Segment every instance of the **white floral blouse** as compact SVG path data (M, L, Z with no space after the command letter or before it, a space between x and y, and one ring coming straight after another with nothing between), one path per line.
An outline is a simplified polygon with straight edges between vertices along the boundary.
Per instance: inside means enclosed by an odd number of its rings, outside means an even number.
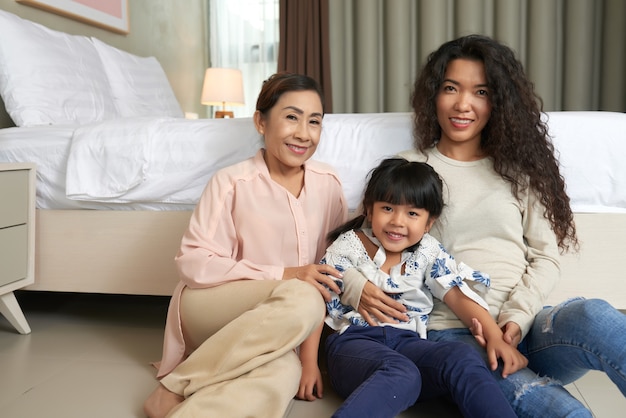
M426 339L426 325L433 306L433 296L441 300L452 287L456 286L469 298L488 310L488 305L477 292L485 293L490 285L490 279L488 275L472 269L463 263L457 263L436 239L427 233L423 237L415 250L403 252L400 263L392 267L388 275L380 269L386 258L385 251L378 240L374 238L370 229L362 228L364 233L378 248L373 260L368 256L365 246L353 230L342 234L330 245L321 263L332 265L341 272L351 268L356 268L370 281L407 307L408 322L379 324L412 330ZM336 331L343 332L351 325L369 326L362 317L352 306L344 305L338 295L331 291L332 299L327 304L327 312L326 323ZM342 290L343 282L339 279L337 283ZM473 289L465 281L473 281Z

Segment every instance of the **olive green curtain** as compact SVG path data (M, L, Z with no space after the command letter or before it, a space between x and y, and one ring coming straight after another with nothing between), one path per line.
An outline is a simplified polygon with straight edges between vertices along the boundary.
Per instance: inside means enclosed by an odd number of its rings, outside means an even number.
M410 111L409 97L414 77L428 54L442 43L462 35L477 33L493 36L515 50L544 102L544 110L589 110L626 111L626 1L620 0L336 0L329 3L331 71L334 88L333 99L335 112L361 112Z

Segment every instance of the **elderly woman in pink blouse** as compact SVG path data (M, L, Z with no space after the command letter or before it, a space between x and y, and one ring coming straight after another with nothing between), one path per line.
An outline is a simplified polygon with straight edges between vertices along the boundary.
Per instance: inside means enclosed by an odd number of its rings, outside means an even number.
M340 291L330 276L341 277L341 273L329 266L317 264L325 250L325 235L346 220L347 208L339 179L330 167L310 159L319 144L324 113L323 95L317 82L306 76L279 72L265 82L258 98L254 120L257 130L264 138L264 146L254 157L217 172L208 184L192 216L176 259L181 280L174 292L169 308L165 332L163 356L158 373L160 384L145 402L144 411L149 417L230 416L281 417L295 394L308 399L321 395L322 389L317 360L306 346L320 341L309 341L296 350L312 332L321 326L325 311L324 300L331 298L325 287Z

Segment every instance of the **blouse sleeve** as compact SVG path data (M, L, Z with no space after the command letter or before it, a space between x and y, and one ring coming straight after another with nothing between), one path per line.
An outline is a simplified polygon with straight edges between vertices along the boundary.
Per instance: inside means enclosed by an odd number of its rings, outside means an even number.
M351 233L341 234L331 245L330 245L321 261L322 264L328 264L343 273L347 271L353 271L360 275L362 274L355 269L358 263L356 255L354 252L354 239L358 239L355 234ZM328 315L326 322L332 328L336 330L341 327L344 315L357 309L344 299L344 281L338 278L334 278L336 283L342 291L342 298L330 289L331 300L326 303ZM364 281L368 280L362 276Z
M528 332L537 313L544 307L547 297L557 284L560 277L560 267L557 240L549 222L544 216L544 209L533 193L531 194L522 217L524 236L527 247L527 258L528 264L522 278L509 294L509 298L502 306L497 322L501 327L508 322L514 322L520 326L523 338Z
M484 293L488 291L490 284L490 279L488 275L473 269L462 262L457 264L455 260L443 247L436 239L429 235L425 235L422 239L420 246L425 253L428 260L428 264L425 273L425 283L428 288L435 297L443 301L446 293L454 287L458 287L463 294L487 310L489 310L488 304L476 291ZM475 290L466 283L473 282Z
M243 279L282 279L284 268L279 266L257 264L245 259L237 260L238 240L232 215L235 198L233 188L228 179L220 176L219 171L208 183L191 217L188 229L183 236L180 249L175 259L181 280L188 286L192 288L199 288L215 286L225 282ZM256 243L248 241L249 246Z

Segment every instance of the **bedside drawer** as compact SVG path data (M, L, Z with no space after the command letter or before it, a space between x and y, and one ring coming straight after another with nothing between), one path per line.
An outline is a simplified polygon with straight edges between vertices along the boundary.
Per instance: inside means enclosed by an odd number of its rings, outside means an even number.
M0 273L0 286L26 278L28 266L28 225L20 225L8 228L0 229L0 266L2 266Z
M0 228L27 223L28 214L29 170L11 170L0 172Z

